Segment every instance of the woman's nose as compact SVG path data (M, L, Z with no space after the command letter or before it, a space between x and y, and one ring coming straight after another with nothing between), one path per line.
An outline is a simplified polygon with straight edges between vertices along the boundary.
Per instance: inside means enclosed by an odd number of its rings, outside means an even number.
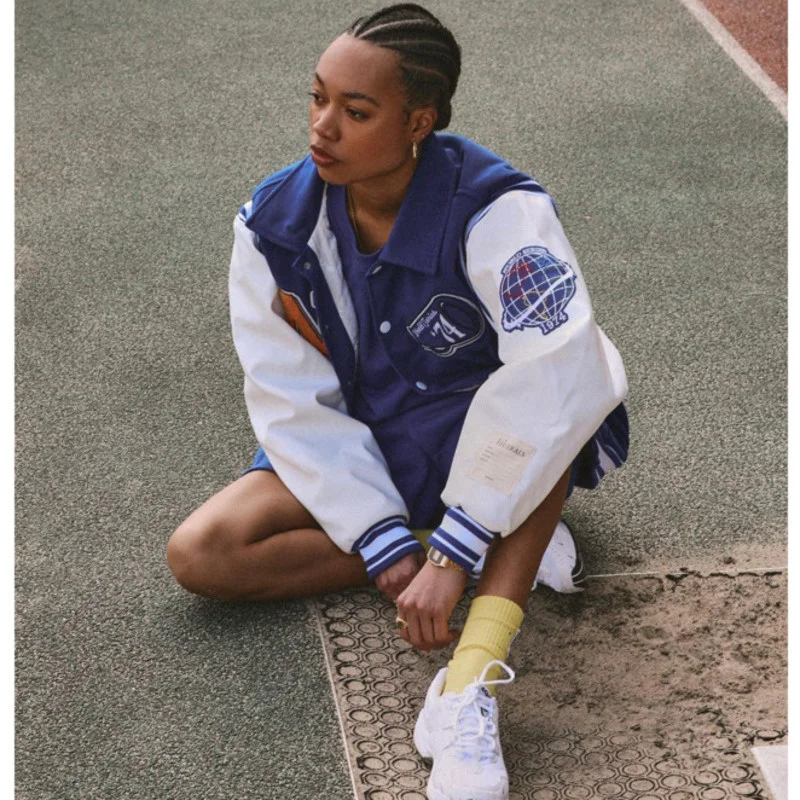
M322 138L333 140L338 139L338 128L332 107L329 103L326 108L318 110L315 118L312 118L312 131Z

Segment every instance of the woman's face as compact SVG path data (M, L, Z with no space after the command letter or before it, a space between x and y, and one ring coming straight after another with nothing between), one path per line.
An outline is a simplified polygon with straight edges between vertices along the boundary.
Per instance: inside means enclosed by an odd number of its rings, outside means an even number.
M406 115L405 100L400 84L400 73L395 52L344 34L335 40L319 59L312 85L310 109L310 138L312 155L322 179L334 185L385 176L410 162L412 138L419 139L431 129L435 120L433 108L418 109Z

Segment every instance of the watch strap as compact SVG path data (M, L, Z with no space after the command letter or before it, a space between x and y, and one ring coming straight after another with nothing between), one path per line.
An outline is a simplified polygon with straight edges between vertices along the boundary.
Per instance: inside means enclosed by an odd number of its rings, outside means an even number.
M427 554L427 560L435 566L441 568L451 569L465 572L464 568L459 564L451 559L444 553L434 547L430 547Z

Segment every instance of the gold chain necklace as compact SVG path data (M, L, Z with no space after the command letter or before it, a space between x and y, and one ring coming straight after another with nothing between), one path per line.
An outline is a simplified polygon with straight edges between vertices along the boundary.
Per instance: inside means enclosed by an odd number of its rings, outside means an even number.
M358 229L358 223L356 220L356 205L353 201L353 196L350 192L350 186L344 186L344 192L347 197L347 212L353 225L353 229L356 234L356 245L361 251L361 234ZM419 152L417 142L414 142L413 156L414 160L414 173L419 165Z
M345 186L348 213L355 232L357 247L359 251L363 252L359 228L356 218L355 206L349 187ZM416 141L413 143L414 147L414 173L418 165L418 146Z
M359 229L356 218L354 202L348 186L345 187L347 201L348 211L354 230L358 249L361 251L362 249Z

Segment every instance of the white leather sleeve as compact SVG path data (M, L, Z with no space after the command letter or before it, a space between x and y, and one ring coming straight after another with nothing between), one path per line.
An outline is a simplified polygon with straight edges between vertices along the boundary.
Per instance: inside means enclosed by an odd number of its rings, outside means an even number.
M516 191L501 195L478 219L467 235L464 258L468 276L498 334L500 367L479 389L470 405L442 498L448 506L459 506L486 529L505 535L515 530L538 507L603 420L627 395L627 381L619 353L596 324L587 290L574 255L547 195ZM563 309L568 319L545 334L539 326L524 326L506 331L502 322L506 305L506 327L512 327L521 305L509 308L509 295L501 301L502 268L519 252L531 246L546 248L554 257L567 263L575 273L575 293ZM535 304L538 295L533 293L522 298L522 303ZM527 291L523 285L515 290L517 295Z
M381 520L398 516L409 519L406 507L390 477L385 460L368 426L348 416L338 378L330 361L286 322L276 283L263 254L256 248L254 236L239 214L234 223L234 241L229 280L231 322L234 343L244 371L245 400L255 436L285 484L342 551L351 552L357 539Z

